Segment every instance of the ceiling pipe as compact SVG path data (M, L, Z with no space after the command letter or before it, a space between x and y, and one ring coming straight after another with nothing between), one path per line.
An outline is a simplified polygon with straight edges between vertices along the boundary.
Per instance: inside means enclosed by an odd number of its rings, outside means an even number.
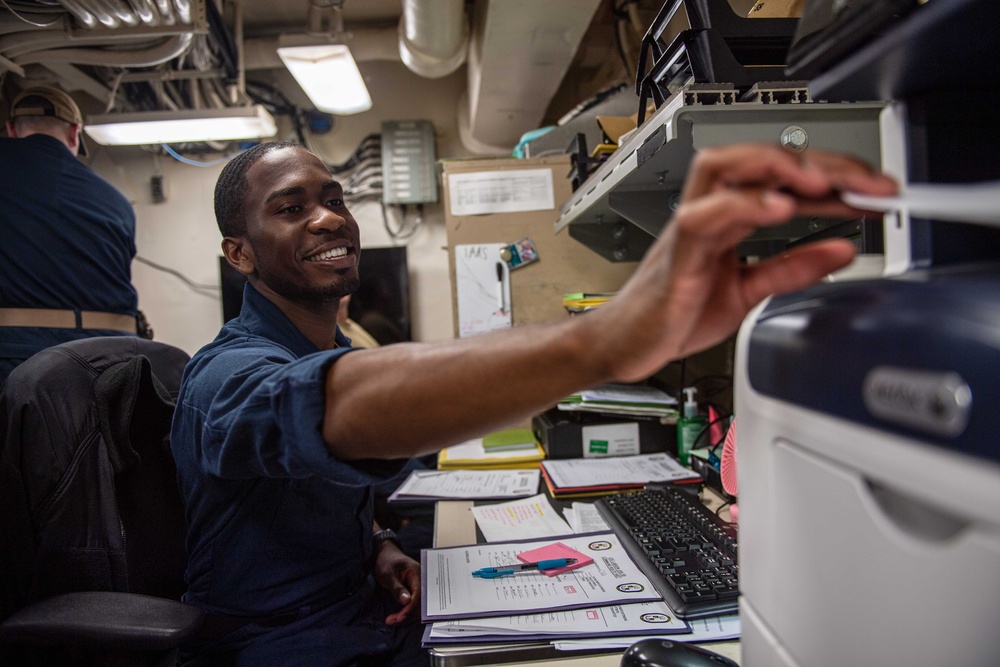
M413 72L426 78L440 78L455 72L466 60L469 41L469 27L463 9L465 0L403 0L402 13L398 29L399 51L401 60Z
M397 33L394 28L378 29L360 28L342 34L336 42L346 44L350 49L356 62L379 60L399 61L400 57L397 41ZM248 38L245 43L245 66L247 71L266 69L280 69L285 67L275 51L280 46L328 43L325 39L318 40L317 36L303 33L289 33L279 36Z
M66 62L83 65L130 67L146 67L158 65L169 61L181 55L189 48L193 35L189 33L168 38L158 45L148 49L122 50L71 48L44 50L28 53L12 60L22 66L35 63L56 62Z

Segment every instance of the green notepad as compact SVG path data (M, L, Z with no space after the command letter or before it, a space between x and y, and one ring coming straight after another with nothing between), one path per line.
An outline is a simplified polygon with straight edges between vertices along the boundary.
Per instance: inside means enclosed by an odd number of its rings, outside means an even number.
M482 440L484 451L494 451L525 449L531 449L536 447L535 437L531 429L507 429L485 435Z

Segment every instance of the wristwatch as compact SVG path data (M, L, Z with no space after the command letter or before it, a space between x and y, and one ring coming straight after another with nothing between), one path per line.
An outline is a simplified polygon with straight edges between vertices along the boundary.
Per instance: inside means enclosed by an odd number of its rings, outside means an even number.
M394 543L402 552L402 545L400 539L394 531L390 529L383 529L373 533L373 539L374 547L373 551L377 552L380 545L384 542L388 541Z

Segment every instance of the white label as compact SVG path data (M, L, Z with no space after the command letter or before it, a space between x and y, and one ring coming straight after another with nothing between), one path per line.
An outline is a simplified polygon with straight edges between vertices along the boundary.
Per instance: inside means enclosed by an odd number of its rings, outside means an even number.
M552 174L551 169L524 169L517 170L452 174L448 175L450 211L452 215L457 216L542 210L551 210L555 208Z
M582 449L584 458L597 458L611 456L627 456L640 454L639 429L637 422L589 426L582 427Z

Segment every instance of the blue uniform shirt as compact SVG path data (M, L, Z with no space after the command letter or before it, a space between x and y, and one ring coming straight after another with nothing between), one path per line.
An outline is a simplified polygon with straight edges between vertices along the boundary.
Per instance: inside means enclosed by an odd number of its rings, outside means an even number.
M135 253L135 216L128 199L76 158L66 146L53 137L37 134L22 138L0 138L0 307L36 308L97 311L136 316L137 294L131 283L131 263ZM119 331L10 327L0 327L0 381L18 364L43 348L79 338L102 335L122 335Z
M313 650L326 657L319 664L337 664L333 656L344 658L386 649L389 632L382 624L385 610L375 608L371 569L373 519L372 484L398 471L403 462L347 462L333 458L320 435L325 405L325 379L330 366L349 350L349 340L337 330L338 349L320 352L276 306L247 284L240 316L225 325L215 341L196 353L186 369L172 427L171 442L189 526L186 600L211 612L229 615L262 617L299 610L300 620L277 629L250 627L208 647L209 654L250 646L241 658L260 664L289 664L288 649L300 656Z

